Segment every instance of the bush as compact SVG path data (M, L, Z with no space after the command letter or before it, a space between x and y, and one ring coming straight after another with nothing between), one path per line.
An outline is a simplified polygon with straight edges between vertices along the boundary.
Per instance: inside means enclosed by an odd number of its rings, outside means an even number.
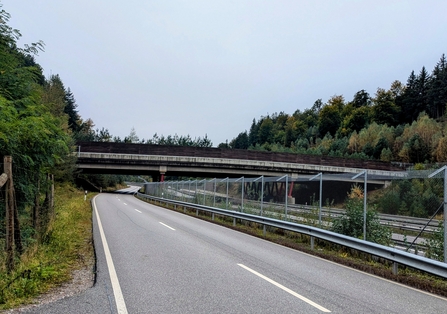
M426 241L425 244L427 248L425 255L426 257L440 261L444 261L444 227L442 222L439 222L439 226L438 227L433 233Z
M363 204L363 196L359 195L359 193L354 193L360 189L354 187L346 203L346 211L344 215L334 220L331 230L338 233L357 238L363 239L363 229L364 221L363 217L364 213ZM391 230L387 227L381 225L377 212L373 209L368 209L366 216L366 240L384 245L388 245L391 240Z

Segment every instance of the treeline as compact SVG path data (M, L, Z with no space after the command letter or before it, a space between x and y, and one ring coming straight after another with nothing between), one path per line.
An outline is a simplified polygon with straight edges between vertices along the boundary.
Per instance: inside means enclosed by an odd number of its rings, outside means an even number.
M182 146L205 147L212 147L212 143L210 139L206 135L203 137L198 137L193 139L190 135L184 136L174 135L170 135L166 136L155 133L151 139L145 140L144 138L140 140L134 128L131 129L130 134L122 139L118 136L113 136L109 133L108 129L102 128L101 130L97 129L90 128L90 132L81 134L76 138L80 141L95 142L105 142L128 143L146 144L161 145Z
M12 156L13 166L13 175L17 208L20 216L27 215L27 219L33 221L24 226L27 233L34 234L44 229L49 219L49 205L48 192L51 182L49 174L55 175L57 179L68 176L74 167L74 161L70 164L70 148L73 143L69 119L70 104L75 106L71 93L63 88L62 83L58 77L54 76L47 80L43 75L41 66L35 62L35 56L45 47L41 41L21 48L17 47L17 41L20 37L19 31L8 26L9 14L3 10L0 13L0 157L2 163L4 156ZM0 202L0 220L4 222L5 210L5 203ZM0 238L4 238L5 230L2 222L0 232ZM20 235L16 235L16 241L20 241Z
M341 95L335 95L325 103L319 98L311 108L303 111L297 110L292 115L282 112L262 117L258 120L254 119L248 132L244 131L228 143L221 143L218 147L227 148L250 149L311 154L405 162L409 163L442 162L447 161L447 130L446 117L447 95L447 62L443 54L430 75L424 66L417 76L413 70L405 84L395 80L388 90L379 87L374 96L370 96L365 90L361 90L354 95L352 100L348 101Z
M42 68L36 61L36 56L44 50L44 43L40 41L27 45L22 48L17 45L21 36L20 32L8 25L10 16L0 5L0 162L2 164L5 156L12 156L12 169L14 208L14 228L14 240L17 259L32 243L48 241L49 228L54 217L52 189L55 181L64 182L68 181L73 182L78 175L75 171L75 157L72 153L75 149L76 140L81 139L92 133L93 123L90 119L84 121L79 115L75 98L70 89L66 88L58 75L52 75L48 78L44 77ZM6 227L5 219L6 211L6 192L3 188L0 193L0 260L4 262ZM97 181L102 179L102 183L116 184L118 180L103 180L106 178L91 176L88 181ZM0 271L4 270L4 264L0 262Z

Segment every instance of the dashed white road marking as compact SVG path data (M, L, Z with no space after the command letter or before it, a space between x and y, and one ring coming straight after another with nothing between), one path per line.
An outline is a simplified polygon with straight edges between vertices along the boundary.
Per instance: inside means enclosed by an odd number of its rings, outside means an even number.
M323 312L330 313L331 311L325 308L305 297L282 285L271 279L242 264L237 264L241 267L261 278L265 280L279 288L298 298L303 301L313 306Z
M137 209L134 210L138 212L139 213L143 213Z
M161 222L159 222L160 224L170 229L175 231L175 229Z

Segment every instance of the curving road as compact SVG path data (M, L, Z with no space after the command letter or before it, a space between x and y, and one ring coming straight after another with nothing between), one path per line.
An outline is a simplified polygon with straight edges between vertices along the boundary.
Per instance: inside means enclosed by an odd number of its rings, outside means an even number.
M130 195L101 194L94 199L94 233L98 264L97 282L94 287L77 296L61 300L29 311L35 313L326 313L445 313L447 306L447 300L366 274L296 251L204 221L142 202Z

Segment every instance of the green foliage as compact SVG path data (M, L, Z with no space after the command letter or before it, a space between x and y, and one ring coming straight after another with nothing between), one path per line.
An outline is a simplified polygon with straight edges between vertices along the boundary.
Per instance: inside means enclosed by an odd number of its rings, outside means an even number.
M405 180L394 180L390 186L384 190L384 194L376 201L377 207L379 211L384 213L427 218L433 215L441 203L442 189L442 185L434 179L407 179Z
M304 154L310 154L381 160L386 162L395 161L408 163L429 162L447 162L447 120L442 118L445 113L447 101L447 61L443 54L430 76L424 66L417 76L413 70L406 84L394 80L388 90L379 87L372 99L364 89L357 92L351 101L346 103L342 95L333 96L325 103L319 98L310 108L303 111L297 110L291 115L282 112L269 115L258 120L253 119L248 135L248 149L275 151L287 151ZM221 143L219 147L242 148L247 146L244 133L240 133L230 144ZM349 143L344 147L345 137ZM327 135L333 138L328 140Z
M168 145L183 146L206 147L212 147L212 142L208 138L206 134L203 138L200 137L192 139L189 135L185 136L179 136L176 134L173 136L170 135L166 137L162 136L158 136L158 134L154 134L153 138L144 142L147 144Z
M426 257L440 261L444 262L444 226L442 222L439 222L438 228L436 229L426 241L425 244L427 248L425 254Z
M386 91L383 89L379 88L376 93L376 95L373 101L374 102L373 111L373 119L376 123L389 125L389 126L398 124L398 119L400 111L400 108L395 104L395 100L391 91Z
M90 202L83 202L83 192L75 189L69 185L64 185L56 188L56 218L52 222L46 235L44 243L38 246L36 242L21 258L15 271L6 274L4 264L4 258L0 258L0 309L6 309L24 302L29 302L33 297L59 285L70 278L72 270L82 268L93 263L93 246L84 244L90 243L92 238L91 213ZM4 257L1 250L0 257Z
M239 149L248 149L249 145L249 138L247 132L245 131L246 132L242 132L234 139L229 143L230 148Z
M346 210L345 214L338 218L335 218L331 229L332 231L356 238L363 239L363 217L364 213L363 204L363 200L357 198L355 199L349 199L346 203ZM391 238L391 232L389 228L381 225L377 212L373 209L368 209L366 216L366 227L367 231L366 238L369 241L385 245L389 245Z

